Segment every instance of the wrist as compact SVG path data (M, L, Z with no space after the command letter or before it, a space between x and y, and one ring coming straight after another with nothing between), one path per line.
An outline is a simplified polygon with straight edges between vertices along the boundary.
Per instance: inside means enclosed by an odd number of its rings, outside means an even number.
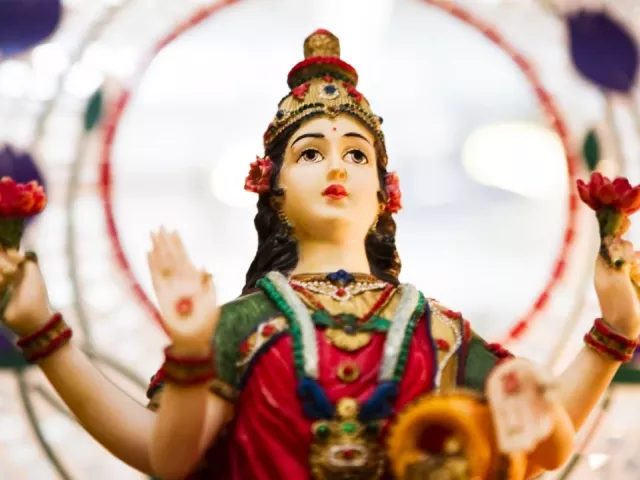
M212 355L213 349L210 342L202 342L198 343L194 342L174 342L171 346L166 349L164 353L169 353L179 357L203 357Z
M638 335L631 332L631 334L624 334L609 323L602 319L598 318L589 332L585 335L584 340L585 344L603 356L613 361L625 363L632 359L639 344Z
M208 384L215 378L216 374L215 364L213 352L211 345L198 347L197 349L190 345L186 350L182 345L182 349L177 349L175 345L165 348L165 361L162 368L163 377L170 383L183 386L194 386Z
M35 363L41 361L50 356L66 344L72 337L72 329L65 323L61 314L56 313L47 321L36 330L29 334L21 336L17 342L17 346L21 349L27 361L31 363Z
M30 336L35 334L48 324L49 321L57 314L51 310L43 310L45 311L25 315L13 321L7 321L11 329L17 336L21 338Z

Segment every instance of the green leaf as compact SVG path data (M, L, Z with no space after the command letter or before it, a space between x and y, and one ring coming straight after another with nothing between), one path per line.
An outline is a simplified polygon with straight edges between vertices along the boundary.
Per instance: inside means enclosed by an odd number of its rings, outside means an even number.
M600 142L597 135L596 131L593 129L591 129L586 136L584 141L582 150L583 156L588 168L591 172L595 170L597 166L601 159L601 153Z
M89 100L85 111L84 118L84 129L88 132L94 129L99 123L101 119L103 111L103 93L102 89L98 89L92 96Z

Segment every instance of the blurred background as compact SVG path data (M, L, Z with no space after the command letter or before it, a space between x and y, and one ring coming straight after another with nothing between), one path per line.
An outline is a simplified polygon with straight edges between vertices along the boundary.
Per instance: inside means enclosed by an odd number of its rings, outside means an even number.
M54 307L63 312L75 330L76 340L108 377L144 404L147 381L160 365L166 339L158 323L146 265L150 231L162 224L180 231L194 260L215 273L222 302L238 296L257 243L253 227L255 197L242 189L248 165L261 151L261 137L286 91L286 74L302 57L302 41L315 28L329 28L341 38L342 57L360 72L360 89L384 121L391 167L400 174L405 209L397 217L404 281L415 283L428 295L465 314L477 332L555 371L563 369L582 345L582 337L599 313L591 278L598 238L594 214L576 200L574 182L596 170L640 182L640 115L636 86L640 5L636 0L234 0L1 0L0 5L0 174L44 183L50 202L45 212L28 227L26 243L38 251ZM117 460L84 433L37 370L25 364L0 325L0 480L144 479ZM576 455L567 467L546 477L552 479L640 479L640 430L638 372L633 364L624 368L580 435ZM640 245L640 220L629 236Z

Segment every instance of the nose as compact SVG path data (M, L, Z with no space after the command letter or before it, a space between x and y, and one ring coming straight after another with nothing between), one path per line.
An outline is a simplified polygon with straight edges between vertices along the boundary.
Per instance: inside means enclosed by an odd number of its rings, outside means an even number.
M339 155L332 155L329 163L328 181L337 181L344 182L347 178L347 172L345 168L344 162L341 160Z

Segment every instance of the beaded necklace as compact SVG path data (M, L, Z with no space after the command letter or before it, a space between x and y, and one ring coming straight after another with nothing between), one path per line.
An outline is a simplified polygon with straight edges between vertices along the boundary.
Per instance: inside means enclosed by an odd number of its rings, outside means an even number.
M360 349L369 344L372 338L372 331L387 331L390 322L383 318L375 316L386 304L395 291L395 286L387 284L377 300L365 314L359 317L352 315L331 315L323 305L313 297L309 291L295 283L290 282L293 289L300 294L315 311L312 316L314 323L326 326L325 335L330 342L339 349L352 352Z

